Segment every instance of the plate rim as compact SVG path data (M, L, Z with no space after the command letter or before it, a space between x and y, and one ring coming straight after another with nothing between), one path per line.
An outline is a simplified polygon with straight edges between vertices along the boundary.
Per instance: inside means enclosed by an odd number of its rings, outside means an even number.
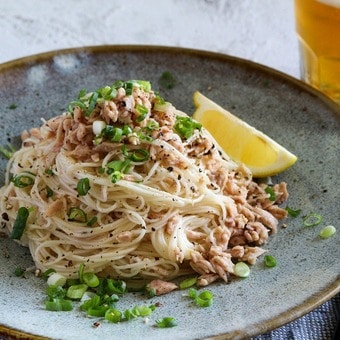
M288 74L265 65L249 60L223 53L197 49L173 46L151 45L119 44L121 45L95 45L58 49L29 55L0 63L0 74L11 69L34 65L51 60L54 56L85 53L90 53L94 55L102 53L116 53L120 52L133 53L138 53L142 52L151 53L162 53L174 56L179 53L183 55L201 57L220 61L259 71L265 74L268 74L282 81L282 80L319 99L329 108L339 121L340 117L340 105L337 104L324 94L306 83ZM267 320L258 325L253 325L253 331L251 336L262 334L280 327L297 319L307 314L333 297L340 292L340 277L316 295L309 297L301 304L281 314L273 319ZM25 337L27 339L46 339L46 337L26 332L4 325L0 323L0 335L4 335L19 338ZM224 333L210 337L210 339L217 339L233 338L243 336L248 336L248 333L237 330L228 333Z

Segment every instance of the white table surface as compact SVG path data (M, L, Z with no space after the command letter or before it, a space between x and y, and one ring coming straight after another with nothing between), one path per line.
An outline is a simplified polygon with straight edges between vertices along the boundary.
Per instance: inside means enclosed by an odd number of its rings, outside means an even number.
M0 63L38 53L65 48L95 45L118 44L148 44L186 47L219 52L251 60L268 66L298 78L299 74L298 47L294 24L294 11L293 0L119 0L60 0L56 1L38 0L0 0Z

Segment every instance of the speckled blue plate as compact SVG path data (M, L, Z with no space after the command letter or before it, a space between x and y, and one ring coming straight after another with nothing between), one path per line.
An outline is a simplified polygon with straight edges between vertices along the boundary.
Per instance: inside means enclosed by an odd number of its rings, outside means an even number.
M116 324L101 323L100 327L92 327L96 319L89 319L79 312L48 312L44 310L44 282L28 272L23 279L14 276L15 267L29 267L33 264L28 251L7 239L0 237L0 334L30 338L43 337L62 339L194 339L212 337L227 339L239 339L266 332L293 320L317 307L339 291L340 253L340 230L328 240L321 240L317 235L323 226L333 224L338 228L339 214L339 125L340 109L325 97L301 82L275 71L247 61L219 54L175 48L140 46L102 46L58 51L25 58L0 65L0 146L10 142L17 143L21 130L40 124L40 117L50 118L64 111L68 102L76 96L81 88L94 89L118 79L147 79L152 81L153 87L178 108L189 113L194 111L192 96L194 91L198 90L275 139L299 157L295 166L273 179L286 181L290 192L289 207L302 209L302 215L312 212L320 213L324 220L318 227L304 228L301 217L286 220L287 228L281 228L265 247L277 258L278 266L266 270L261 260L252 268L251 275L246 279L232 279L230 284L216 283L209 288L215 295L214 306L207 308L199 308L191 304L181 291L148 300L137 294L130 294L120 302L119 309L130 308L137 304L160 302L161 306L150 316L148 324L142 319ZM165 316L175 316L179 326L169 329L156 329L155 320ZM164 89L159 82L160 75L167 70L178 80L172 89ZM0 181L3 185L6 159L0 158Z

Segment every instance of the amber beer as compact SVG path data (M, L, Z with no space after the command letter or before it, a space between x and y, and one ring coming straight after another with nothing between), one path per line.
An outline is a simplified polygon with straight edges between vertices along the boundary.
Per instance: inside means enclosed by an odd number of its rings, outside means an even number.
M296 25L300 43L301 73L302 79L314 86L332 98L340 104L340 0L295 0Z

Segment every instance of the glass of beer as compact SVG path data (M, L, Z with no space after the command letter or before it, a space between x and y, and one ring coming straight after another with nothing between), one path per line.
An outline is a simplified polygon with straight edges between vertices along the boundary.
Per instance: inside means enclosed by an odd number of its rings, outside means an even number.
M300 60L301 78L305 81L321 91L340 104L340 0L295 0L296 27L299 39L300 53Z

